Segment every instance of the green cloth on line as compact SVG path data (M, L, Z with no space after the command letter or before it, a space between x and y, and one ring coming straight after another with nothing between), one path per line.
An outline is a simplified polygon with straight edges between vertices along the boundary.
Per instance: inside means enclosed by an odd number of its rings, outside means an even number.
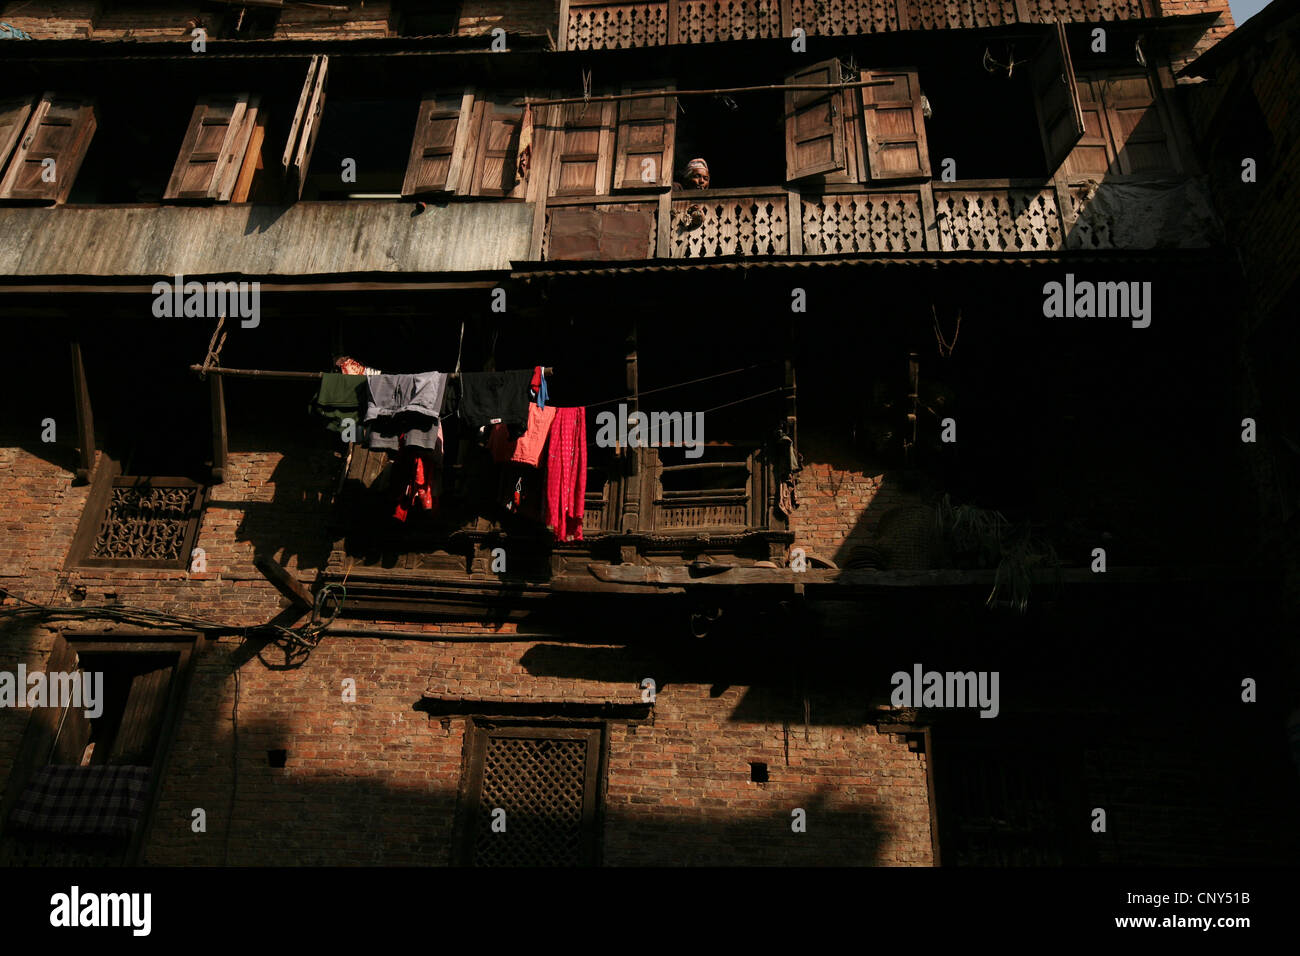
M324 417L326 421L326 427L335 432L342 432L344 419L350 418L358 425L361 421L361 411L366 401L366 375L347 375L339 373L325 373L322 377L320 388L309 410Z

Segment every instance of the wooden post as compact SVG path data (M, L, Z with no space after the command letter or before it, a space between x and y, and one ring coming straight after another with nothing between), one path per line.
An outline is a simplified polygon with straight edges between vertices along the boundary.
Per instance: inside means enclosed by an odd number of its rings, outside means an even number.
M657 226L656 249L655 258L671 259L672 197L672 191L668 190L661 193L658 198L657 211Z
M639 465L642 449L629 447L623 449L627 464L623 471L624 476L622 528L623 532L634 532L640 529L640 514L642 470ZM637 347L637 322L633 317L626 343L626 385L629 409L629 415L639 408L639 373Z
M790 39L794 25L792 19L791 0L780 0L780 18L781 34L783 38Z
M74 386L74 395L77 411L77 433L79 445L79 462L76 471L76 483L81 484L88 483L91 479L95 463L95 447L93 417L82 355L79 342L73 342L71 346Z
M568 50L568 40L569 0L560 0L558 26L557 50L561 52Z
M1064 167L1056 171L1053 177L1053 188L1058 210L1058 218L1061 225L1061 237L1060 250L1069 248L1069 236L1074 230L1077 219L1073 206L1072 197L1068 182L1068 178L1063 171Z
M668 21L667 26L667 41L668 45L678 44L686 41L682 38L678 36L679 28L679 8L683 0L666 0L667 6Z
M802 209L801 194L796 190L787 190L787 197L788 209L787 214L788 255L804 255L802 236Z
M937 224L932 187L932 183L928 181L920 185L920 199L924 231L923 244L922 248L926 251L939 251L941 245Z
M223 483L228 449L226 410L224 396L223 375L210 375L209 379L212 426L212 455L211 478L214 484Z

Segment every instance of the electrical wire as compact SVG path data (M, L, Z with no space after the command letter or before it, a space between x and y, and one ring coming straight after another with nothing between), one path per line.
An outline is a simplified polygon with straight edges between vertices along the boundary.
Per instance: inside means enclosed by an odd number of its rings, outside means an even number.
M639 389L636 398L685 386L772 365L779 361L774 359L744 367L709 375L694 379L649 389ZM615 398L586 404L586 408L599 407L603 405L627 401L634 396L624 395Z

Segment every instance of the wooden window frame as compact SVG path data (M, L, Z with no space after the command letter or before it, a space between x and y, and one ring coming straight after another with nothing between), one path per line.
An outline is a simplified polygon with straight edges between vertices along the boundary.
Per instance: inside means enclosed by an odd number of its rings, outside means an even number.
M484 767L488 741L493 736L534 738L549 737L587 740L587 755L583 818L585 865L598 867L602 862L604 814L608 775L609 721L576 721L570 718L503 719L475 716L466 719L462 773L458 797L452 854L452 864L472 867L480 816Z
M86 502L64 565L65 571L77 568L116 568L189 570L192 551L196 543L211 489L209 485L180 476L122 476L120 463L111 460L102 463L96 470ZM198 488L199 493L189 515L180 559L133 558L97 558L89 555L104 521L114 487L130 487L142 479L163 487Z
M1188 175L1187 154L1180 125L1173 111L1173 106L1166 99L1158 67L1081 67L1075 69L1074 78L1077 87L1089 82L1096 91L1096 102L1107 159L1107 169L1065 173L1066 158L1059 169L1071 183L1089 179L1123 182L1139 182ZM1120 125L1116 114L1117 102L1110 93L1111 80L1139 77L1145 78L1151 94L1149 110L1154 112L1163 134L1164 147L1169 157L1169 163L1166 167L1132 172L1116 132ZM1083 145L1101 146L1101 142Z
M11 145L11 152L4 167L0 169L0 202L63 205L68 198L97 128L96 101L94 97L73 93L61 94L57 91L44 91L28 112L21 132ZM42 190L49 195L14 195L20 171L46 117L54 107L55 101L64 104L76 102L77 117L68 124L74 129L69 141L60 152L55 168L56 178L53 190Z
M665 467L676 470L684 465L664 466L655 447L636 449L643 456L641 472L647 476L648 508L642 508L649 518L649 528L658 534L692 537L702 533L746 533L773 530L777 527L773 521L773 498L777 484L769 456L762 442L741 442L733 446L749 449L745 460L734 462L734 468L744 467L748 472L745 485L745 521L739 524L717 524L686 528L667 527L664 521L668 499L664 497L663 478ZM715 447L726 447L733 443L715 443Z
M457 111L440 108L437 104L439 100L451 99L459 95L453 92L442 94L435 90L427 90L422 93L417 119L401 193L404 198L426 195L449 194L468 194L474 171L465 164L473 159L471 129L475 98L474 89L464 89L459 94L461 102ZM445 148L448 158L448 171L445 179L430 186L420 186L418 165L425 159L427 151L432 149L442 154L444 147L430 147L421 136L422 128L434 118L449 119L454 111L457 123L451 146ZM435 113L444 115L435 118Z
M57 636L45 666L47 672L69 672L78 668L78 657L85 653L134 655L157 654L176 655L175 668L167 690L167 702L163 711L150 770L150 780L139 823L128 842L121 866L137 864L150 835L163 780L167 771L177 728L189 687L200 635L196 632L154 632L131 630L110 633L64 631ZM62 714L53 708L41 708L33 711L23 735L0 802L0 840L4 837L14 807L36 770L43 766L56 745Z

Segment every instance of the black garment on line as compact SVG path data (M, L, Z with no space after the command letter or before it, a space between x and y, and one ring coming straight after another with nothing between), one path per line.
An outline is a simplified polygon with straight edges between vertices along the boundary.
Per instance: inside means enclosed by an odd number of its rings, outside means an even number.
M506 424L514 438L526 433L528 420L528 407L531 400L530 389L533 373L532 369L496 372L461 373L458 385L459 411L461 419L473 430L498 422Z

